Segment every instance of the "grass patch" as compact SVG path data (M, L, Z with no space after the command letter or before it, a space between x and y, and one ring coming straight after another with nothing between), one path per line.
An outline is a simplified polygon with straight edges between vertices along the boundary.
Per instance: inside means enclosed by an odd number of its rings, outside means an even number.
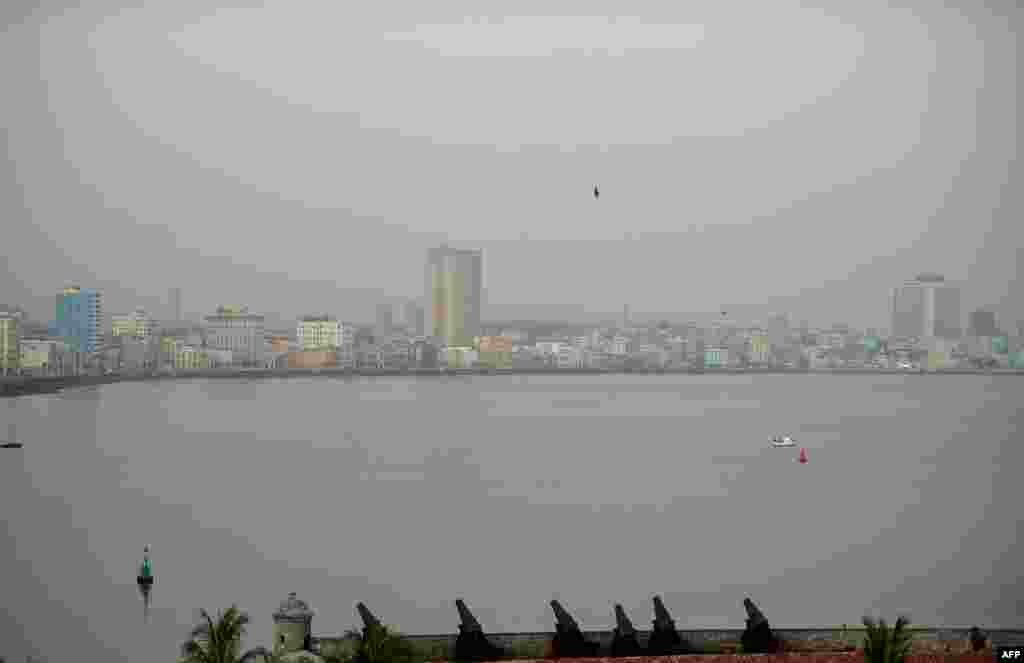
M452 658L452 653L448 645L442 642L410 642L411 646L413 650L415 659L420 662L441 661L446 661Z
M696 653L705 654L721 654L723 650L720 642L716 641L706 641L695 646Z
M539 659L544 658L547 653L548 646L546 642L540 641L526 641L524 642L515 642L506 648L509 657L515 659Z

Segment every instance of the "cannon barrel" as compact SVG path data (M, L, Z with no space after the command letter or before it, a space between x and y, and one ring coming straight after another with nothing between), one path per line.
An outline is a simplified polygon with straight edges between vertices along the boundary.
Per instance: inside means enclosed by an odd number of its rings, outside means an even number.
M381 626L381 622L377 619L364 603L358 601L356 608L366 628L374 626Z

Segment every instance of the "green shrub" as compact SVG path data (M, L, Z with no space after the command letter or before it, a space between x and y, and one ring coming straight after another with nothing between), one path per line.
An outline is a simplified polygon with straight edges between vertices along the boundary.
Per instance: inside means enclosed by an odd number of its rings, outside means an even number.
M429 641L425 642L415 642L411 644L418 658L422 661L447 661L451 656L450 648L446 643Z
M547 643L540 641L521 641L512 643L508 650L510 657L517 659L537 659L544 658L547 652Z
M865 615L863 622L865 627L864 650L866 663L904 663L904 659L910 651L913 637L907 628L909 621L908 617L900 616L891 629L884 619L875 620Z
M705 654L720 654L722 651L721 643L714 640L708 640L701 644L699 648L699 652Z
M331 641L328 643L321 642L322 657L326 663L353 663L358 655L359 648L361 644L361 634L356 629L347 629L344 633L340 641Z
M405 639L392 627L380 625L367 628L365 636L361 636L357 631L349 631L345 634L358 644L350 651L342 651L325 658L326 663L425 663L429 657L422 646L418 646Z
M855 626L843 624L839 630L837 641L847 647L857 647L861 645L866 632L863 626Z

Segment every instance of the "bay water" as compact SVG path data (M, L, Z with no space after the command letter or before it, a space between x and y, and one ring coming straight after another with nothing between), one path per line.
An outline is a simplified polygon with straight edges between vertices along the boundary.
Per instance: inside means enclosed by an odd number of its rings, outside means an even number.
M0 402L0 431L13 417L23 450L0 450L0 505L5 523L0 550L0 655L18 661L30 654L58 660L172 661L202 607L214 614L234 603L253 616L245 646L271 646L272 612L292 590L315 609L314 634L333 634L360 625L353 604L362 600L384 621L408 633L455 633L458 622L453 599L462 597L489 631L554 630L548 600L559 598L585 629L613 626L612 603L620 601L639 628L650 624L652 595L661 594L680 628L743 627L742 598L750 596L776 627L856 624L863 614L909 614L916 624L1019 628L1024 620L1024 480L1024 381L1000 376L786 375L674 376L610 375L160 381L109 385ZM144 623L134 577L145 544L151 545L156 581L149 623ZM792 434L808 452L808 464L794 463L798 449L771 449L772 434Z

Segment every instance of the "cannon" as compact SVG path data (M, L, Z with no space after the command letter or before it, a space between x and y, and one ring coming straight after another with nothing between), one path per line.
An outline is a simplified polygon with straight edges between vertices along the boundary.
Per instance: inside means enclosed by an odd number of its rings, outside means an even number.
M652 624L652 631L647 646L647 655L652 656L679 655L691 653L692 649L689 645L679 634L674 621L667 610L660 596L654 596L653 601L655 617Z
M611 656L616 657L631 657L643 655L643 651L639 643L636 631L621 605L615 603L614 610L616 621L611 648Z
M745 598L743 603L747 616L745 629L741 637L741 641L744 653L776 653L782 651L782 642L773 632L765 616L749 598Z
M460 616L459 633L456 640L455 651L455 661L492 661L504 658L505 652L487 639L479 622L471 612L462 599L456 599L455 604Z
M552 654L554 658L573 658L592 657L598 655L599 645L587 640L574 619L557 600L552 600L550 603L556 619L556 633L552 645Z

